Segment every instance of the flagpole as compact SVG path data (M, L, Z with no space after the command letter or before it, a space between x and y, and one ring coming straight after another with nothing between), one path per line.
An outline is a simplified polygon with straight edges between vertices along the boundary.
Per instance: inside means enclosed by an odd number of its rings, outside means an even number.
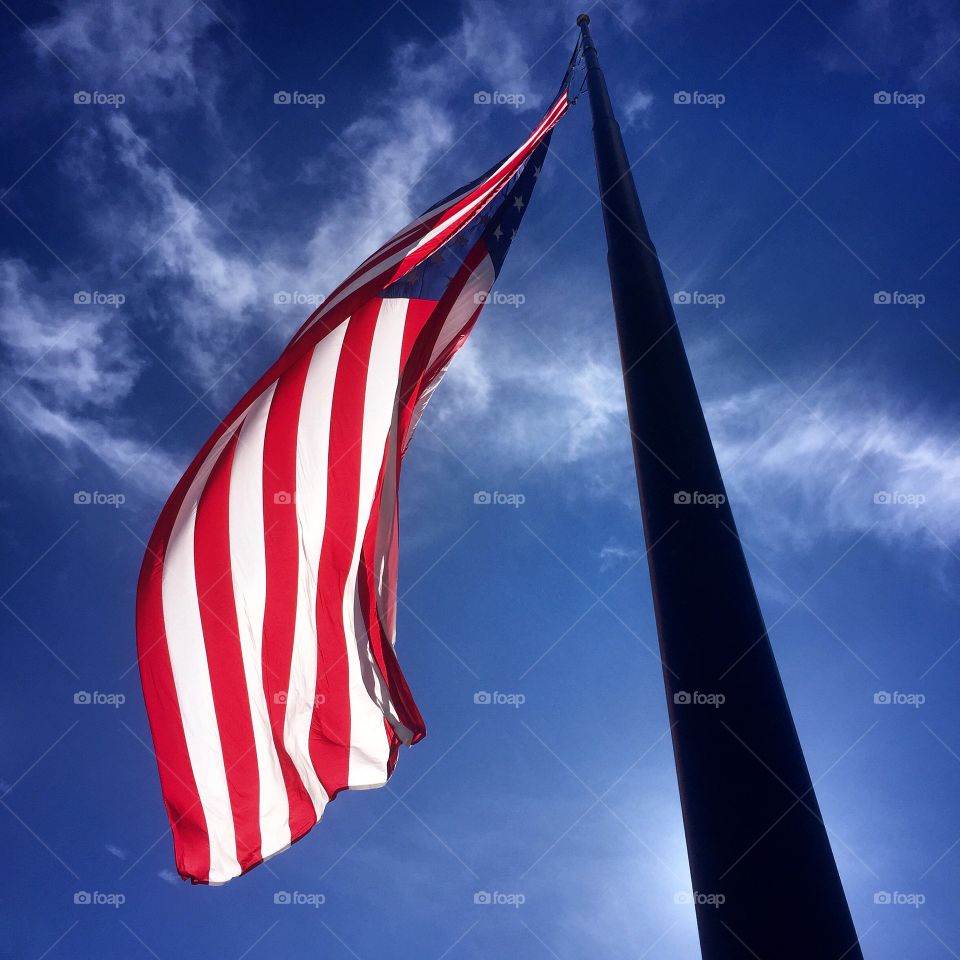
M608 252L608 263L671 729L703 960L862 960L861 950L743 552L655 248L650 238L586 14L578 16L593 123L594 146Z

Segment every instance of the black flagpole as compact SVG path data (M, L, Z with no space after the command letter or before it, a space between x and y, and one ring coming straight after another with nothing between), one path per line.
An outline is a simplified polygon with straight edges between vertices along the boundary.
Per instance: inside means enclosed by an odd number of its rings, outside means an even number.
M739 539L657 255L649 235L585 13L576 20L581 30L612 291L652 588L702 954L706 960L862 960L861 950Z

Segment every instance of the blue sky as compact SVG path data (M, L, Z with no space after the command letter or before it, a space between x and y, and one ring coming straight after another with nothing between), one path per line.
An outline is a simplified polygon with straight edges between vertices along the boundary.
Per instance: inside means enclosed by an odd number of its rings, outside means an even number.
M144 543L169 489L215 424L332 286L414 213L479 173L523 138L556 88L574 40L575 5L483 2L275 5L72 3L3 5L2 98L7 139L0 161L0 427L4 434L0 611L4 643L0 827L6 852L0 955L20 958L119 957L415 956L672 957L695 952L696 934L618 365L585 99L559 124L538 192L498 283L507 301L489 305L422 422L403 477L398 652L429 729L383 790L341 796L312 833L288 852L224 888L196 888L177 880L135 664L133 596ZM600 2L587 7L724 473L865 954L876 959L960 954L960 716L955 693L959 666L960 445L957 441L960 127L952 97L960 71L960 21L947 3L660 4ZM521 506L473 503L479 490L523 495ZM277 91L322 94L323 104L274 104ZM479 91L502 93L517 103L474 103ZM474 703L477 692L505 694L510 703Z

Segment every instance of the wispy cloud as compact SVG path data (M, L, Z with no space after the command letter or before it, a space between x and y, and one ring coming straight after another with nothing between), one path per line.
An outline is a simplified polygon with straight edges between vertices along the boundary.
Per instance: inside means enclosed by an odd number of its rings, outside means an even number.
M392 66L393 83L343 130L330 130L325 151L301 168L299 186L319 184L341 165L358 172L343 189L329 191L319 213L279 232L266 215L277 187L244 161L230 173L232 193L244 195L244 207L210 207L162 161L166 130L146 115L106 117L88 131L63 175L95 197L104 166L122 174L90 209L88 230L103 245L97 256L139 261L124 282L132 300L151 305L128 317L133 329L145 318L170 331L171 361L196 384L214 381L237 359L236 345L264 335L273 350L304 317L302 304L275 305L274 294L287 290L322 296L357 262L419 209L423 178L438 179L463 133L461 99L474 87L520 93L536 104L533 47L523 30L505 29L492 0L473 0L451 33L398 44ZM853 376L846 389L817 392L798 405L787 391L741 383L712 393L708 413L736 507L747 512L762 504L765 531L792 540L842 530L876 530L879 535L951 544L960 539L960 498L955 492L960 463L946 425L920 412L900 417L887 397L866 404ZM550 304L550 343L538 337L536 318L525 313L513 328L488 315L455 364L425 425L456 451L471 436L464 460L523 475L552 470L577 479L565 486L596 496L634 496L618 360L570 327L571 301ZM87 452L156 490L169 484L175 458L110 413L131 396L152 359L108 307L69 307L62 278L42 276L22 261L10 260L0 266L0 332L7 350L6 404L23 426L67 456ZM201 54L218 27L204 4L171 15L158 2L131 14L115 4L73 6L39 30L40 39L94 81L106 83L124 70L145 97L210 109L217 78L204 75L204 97L197 86L199 73L228 67ZM651 95L639 90L624 108L627 123L640 121L650 108ZM949 19L937 3L922 7L938 42ZM873 503L881 493L922 496L924 503ZM889 17L889 10L861 8L861 16ZM482 128L490 113L477 107L477 126ZM221 390L232 395L238 385L227 377Z
M903 410L895 396L870 385L869 371L855 368L812 391L801 400L785 386L731 377L732 362L717 345L698 345L697 355L711 357L706 369L699 363L708 422L735 511L751 537L784 548L806 548L820 537L859 531L889 540L951 551L960 540L960 445L950 420L928 410ZM429 426L469 465L516 476L545 470L579 496L635 497L619 363L568 329L575 307L554 305L549 312L557 334L548 346L492 322L479 329L451 369ZM616 555L613 545L602 562L612 562Z
M113 3L73 5L23 36L57 72L65 62L85 86L128 94L135 111L87 114L71 139L69 157L58 164L66 195L75 196L79 231L91 240L78 271L101 274L109 266L129 304L122 316L106 307L70 307L67 280L54 271L41 277L33 267L13 259L1 265L0 335L6 348L6 404L11 427L31 433L70 469L85 451L154 492L169 488L177 458L152 442L159 428L130 429L113 411L132 397L144 372L169 365L187 388L199 394L214 384L211 403L225 409L247 372L230 370L239 357L238 342L275 351L312 308L296 301L276 304L276 295L295 291L321 298L359 261L410 218L422 204L420 181L455 144L450 60L460 60L454 71L487 84L491 79L477 31L484 10L472 5L451 35L398 44L391 70L392 81L344 130L327 127L317 213L277 227L274 206L279 185L233 147L229 195L243 200L218 204L186 183L164 158L177 156L177 134L161 116L168 110L204 110L214 121L206 133L225 142L228 126L234 141L241 137L235 112L217 110L217 94L234 60L251 56L240 39L216 46L229 32L204 2L173 11L156 1L132 9ZM497 33L509 56L499 61L508 74L525 76L528 64L521 36L507 29ZM137 332L165 332L164 359L156 357ZM338 189L336 172L346 166L355 174ZM320 180L308 167L301 181ZM225 173L219 165L206 182ZM260 141L250 137L248 154ZM478 109L477 124L489 118Z
M215 76L205 65L211 59L197 56L197 47L217 21L209 7L203 2L186 2L175 6L156 0L130 5L118 0L64 4L57 16L35 28L34 33L38 41L37 54L42 59L58 58L80 76L81 81L112 92L122 92L136 87L139 108L176 109L198 98L200 89L198 78L202 73L204 89L208 89Z
M794 395L780 386L755 387L709 403L706 410L734 506L763 515L750 525L766 538L794 543L832 532L869 531L887 539L909 539L936 547L950 547L960 541L960 448L950 424L923 411L901 412L890 396L877 396L861 377L853 376L839 386L815 391L798 403Z

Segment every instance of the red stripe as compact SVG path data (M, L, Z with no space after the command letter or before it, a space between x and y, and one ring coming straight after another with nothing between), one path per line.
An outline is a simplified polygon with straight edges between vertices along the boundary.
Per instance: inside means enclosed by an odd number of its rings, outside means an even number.
M336 415L331 422L328 462L327 500L324 535L318 572L317 617L318 648L317 693L325 698L314 709L310 740L310 751L317 774L331 798L348 785L351 723L349 695L349 672L343 616L345 578L352 565L357 529L362 432L368 364L373 336L382 300L376 299L365 304L350 320L345 336L334 386L333 405Z
M237 859L242 870L246 870L262 859L259 817L260 788L258 765L237 621L231 567L229 529L229 499L231 470L238 436L236 432L221 452L205 485L198 504L194 535L194 560L202 630L235 830Z
M137 642L142 686L156 754L163 797L173 836L176 867L181 877L201 882L208 881L210 866L210 851L207 827L187 748L166 638L162 606L162 583L163 545L159 543L155 549L148 548L140 574L137 599Z
M305 354L279 379L272 399L264 436L263 504L266 580L262 656L264 693L290 807L290 830L294 838L307 831L318 819L313 803L286 749L284 742L284 722L293 648L297 602L300 549L295 503L297 435L304 385L312 354Z

